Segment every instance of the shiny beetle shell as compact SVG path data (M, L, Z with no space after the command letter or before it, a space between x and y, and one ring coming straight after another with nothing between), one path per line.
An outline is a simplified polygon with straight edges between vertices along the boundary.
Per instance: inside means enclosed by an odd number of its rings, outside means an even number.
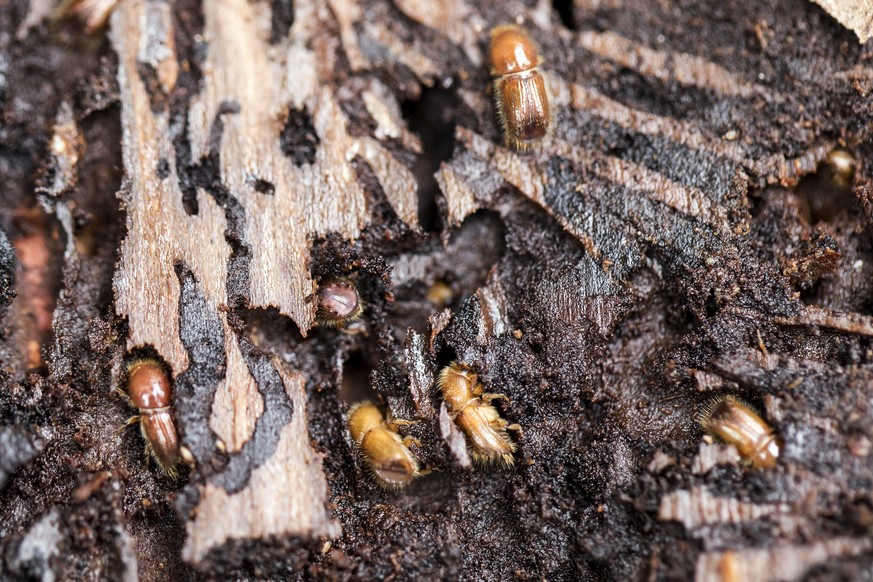
M331 327L340 327L359 318L363 311L363 306L358 291L352 283L342 280L336 280L323 283L319 286L316 296L318 301L316 319L319 324Z
M856 167L856 162L853 156L844 149L838 148L831 151L821 164L821 169L835 187L845 190L851 188L854 182Z
M139 422L141 433L146 443L146 451L158 464L168 476L175 479L180 455L180 447L171 412L172 398L172 388L166 368L159 361L149 358L141 358L130 363L127 368L127 395L131 404L139 410L139 415L130 419L128 423Z
M551 114L545 80L539 69L541 60L534 42L525 31L513 25L495 27L491 33L491 44L489 56L494 83L495 108L503 130L505 144L519 151L525 151L539 144L548 135L551 125Z
M380 486L390 489L399 489L404 487L419 475L419 465L417 460L397 433L391 421L387 421L381 410L371 402L362 402L351 407L348 416L348 426L352 439L359 447L371 472Z
M465 435L473 460L482 465L501 464L508 467L513 465L516 446L507 432L508 424L494 407L487 402L502 395L485 394L476 374L464 365L454 361L440 373L437 384L442 394L449 415Z
M776 466L781 448L781 442L770 425L756 412L751 405L732 395L726 395L715 399L706 405L699 417L700 424L704 430L724 442L735 446L743 460L754 468L772 468Z

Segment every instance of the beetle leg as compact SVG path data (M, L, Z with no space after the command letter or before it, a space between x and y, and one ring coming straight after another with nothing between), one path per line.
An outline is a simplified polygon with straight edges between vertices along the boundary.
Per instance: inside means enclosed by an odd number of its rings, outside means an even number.
M126 422L122 424L116 432L116 436L120 435L120 434L130 426L139 422L142 416L139 415L135 415L130 417Z
M480 396L484 402L490 404L494 400L500 399L504 400L508 403L512 402L506 395L499 393L484 393Z

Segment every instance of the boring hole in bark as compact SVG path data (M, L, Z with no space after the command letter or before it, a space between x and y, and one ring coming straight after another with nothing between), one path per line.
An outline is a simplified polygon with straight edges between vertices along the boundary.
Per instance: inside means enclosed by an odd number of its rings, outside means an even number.
M163 180L167 178L171 175L171 167L168 160L163 157L158 160L156 168L156 174L159 179Z
M467 298L475 294L477 290L487 284L489 271L503 258L505 251L505 229L499 214L490 210L480 210L467 218L452 236L445 252L444 257L434 269L441 280L451 283L453 292L449 305L457 306ZM432 287L428 293L434 292Z
M293 161L295 165L300 166L313 163L320 140L317 134L310 115L306 110L292 108L288 111L286 123L280 135L280 146L283 153Z
M70 195L68 206L73 218L73 236L76 250L81 256L81 268L99 280L105 281L100 285L89 286L92 304L101 311L112 303L114 296L111 283L112 261L115 257L118 245L125 235L125 223L123 211L116 193L122 189L123 167L121 151L113 146L113 140L121 140L120 107L114 106L107 109L94 112L82 120L80 127L87 146L78 163L78 182ZM102 278L98 279L99 272Z
M267 195L271 196L275 193L275 188L274 184L266 180L260 179L255 179L250 182L252 187L256 192Z
M185 211L188 216L196 216L199 212L199 204L196 195L196 190L184 190L182 193L182 204Z
M288 0L271 0L271 30L269 40L270 44L276 44L287 36L294 22L294 5L292 1Z
M450 346L444 345L439 347L436 354L439 371L448 366L458 358L457 352Z
M808 219L811 224L833 221L837 215L846 210L853 213L860 213L861 209L853 192L852 183L836 178L831 170L824 163L817 172L803 178L796 187L795 192L799 199L808 209Z
M573 0L552 0L552 6L555 12L558 16L562 24L567 28L571 30L578 30L578 28L573 11Z
M716 289L710 289L704 304L705 310L707 317L713 317L719 312L720 308L719 300L716 293Z
M423 87L419 99L406 101L401 104L401 112L409 128L420 137L423 151L416 159L413 170L417 180L419 201L418 212L419 223L426 231L437 232L442 227L436 200L440 189L434 175L441 163L449 159L455 147L455 114L461 103L453 81L440 86Z
M379 403L378 393L371 387L370 374L372 367L362 351L352 351L343 365L340 394L341 399L350 405L359 402L368 400Z
M274 307L247 308L242 306L235 306L232 312L232 316L227 320L236 333L246 337L259 348L264 351L281 357L295 350L302 339L293 321Z

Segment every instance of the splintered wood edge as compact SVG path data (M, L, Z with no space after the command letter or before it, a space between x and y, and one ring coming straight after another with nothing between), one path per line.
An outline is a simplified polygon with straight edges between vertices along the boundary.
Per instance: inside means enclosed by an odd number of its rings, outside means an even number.
M128 184L124 194L127 222L127 235L121 246L121 256L114 278L117 314L129 322L128 349L151 345L168 363L176 376L188 369L188 355L180 339L179 306L180 284L174 267L180 262L192 271L207 301L222 321L227 351L227 371L225 381L216 387L216 400L211 425L231 453L238 450L250 437L263 410L263 401L245 362L236 346L235 336L228 325L225 312L218 308L227 303L227 265L231 250L223 236L227 226L224 211L212 197L198 191L198 214L189 216L184 208L175 165L176 154L170 138L168 113L153 113L144 81L139 76L139 47L151 39L172 37L172 31L161 27L172 26L172 18L145 18L144 14L160 5L136 1L122 4L113 16L111 38L119 59L118 79L122 104L123 158ZM169 168L169 175L163 179L157 176L157 168L163 161ZM164 60L176 60L175 52L164 51Z
M204 36L211 40L204 67L204 91L193 99L189 117L190 137L194 159L207 155L214 121L220 116L224 126L220 144L221 180L242 206L246 219L246 243L251 249L249 301L255 306L274 306L292 319L305 336L314 321L314 304L305 300L315 289L309 273L309 240L334 232L351 241L369 221L368 202L356 176L353 161L358 156L369 164L399 217L417 230L417 182L413 174L376 140L368 136L354 138L348 132L348 121L328 83L337 59L335 44L313 40L330 14L307 4L301 4L288 37L275 45L269 45L270 12L268 4L225 0L204 5ZM312 164L297 165L283 153L278 139L289 109L308 111L319 140ZM390 136L401 122L387 107L376 132ZM268 195L257 190L265 182L273 187ZM224 113L227 104L233 104L235 113Z
M237 493L229 494L222 488L209 484L200 487L200 500L197 506L195 518L186 524L187 536L182 558L193 563L201 561L209 551L231 540L247 538L264 538L287 535L302 536L312 539L338 537L341 531L338 523L330 520L326 508L327 482L321 467L320 457L310 447L305 409L305 379L300 373L286 371L279 362L273 361L295 410L292 421L282 429L275 453L262 465L253 471L246 487Z
M192 101L190 132L192 148L203 156L214 119L220 114L225 127L220 144L222 182L245 211L244 242L252 249L250 303L256 307L277 306L305 332L312 323L313 307L304 300L314 289L308 270L308 240L335 231L352 240L369 219L365 199L350 162L357 154L369 162L398 214L416 228L417 198L414 177L372 138L351 138L346 130L347 121L330 90L321 83L329 59L303 51L315 16L298 18L299 25L283 45L269 46L264 30L270 23L261 6L238 0L204 4L205 36L210 42L202 93ZM188 368L188 356L180 338L179 306L180 284L174 269L178 263L191 270L205 298L223 324L228 372L216 391L210 427L233 454L251 437L263 407L262 399L227 321L227 267L231 250L223 235L228 226L224 211L210 194L198 190L198 214L189 216L183 206L167 112L153 112L145 84L140 77L141 46L155 40L165 45L159 62L149 55L149 64L163 72L162 86L172 91L178 66L172 44L172 17L146 18L156 10L169 10L169 5L136 0L120 4L112 19L111 39L119 58L118 77L122 104L123 158L128 180L123 196L127 214L127 232L114 280L117 314L129 321L128 349L151 344L178 375ZM279 370L288 394L298 412L282 430L274 455L254 470L244 488L233 494L211 484L201 485L200 500L188 525L184 558L196 562L227 541L289 535L308 539L338 536L340 529L326 510L327 486L319 458L311 448L306 422L304 380L297 372ZM282 114L290 105L309 109L320 141L312 166L295 167L279 148ZM297 75L296 64L281 61L289 57L308 59L313 75ZM253 182L265 179L276 187L272 196L255 191ZM238 113L221 113L223 103L235 102ZM162 180L157 176L158 165L168 165L170 174Z
M873 10L868 0L812 0L845 27L855 32L861 44L865 44L869 38L873 37Z

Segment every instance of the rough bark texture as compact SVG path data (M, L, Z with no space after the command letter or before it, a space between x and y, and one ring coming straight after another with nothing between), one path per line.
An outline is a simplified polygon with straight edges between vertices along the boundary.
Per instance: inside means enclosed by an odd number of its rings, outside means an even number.
M814 4L798 0L641 3L618 0L534 2L444 0L208 1L121 0L105 31L87 37L70 22L52 22L50 2L17 0L0 6L0 172L4 177L0 223L0 568L4 579L361 579L812 580L873 578L873 207L871 196L873 51ZM489 91L488 28L522 21L540 47L554 114L554 132L542 148L525 155L503 149ZM125 362L140 353L161 357L174 372L174 416L193 461L175 482L146 461L138 433L116 431L132 411L113 391L123 380ZM476 370L489 390L508 395L500 414L521 427L514 469L477 469L432 384L438 369L457 358ZM395 416L417 422L401 428L429 473L401 492L382 491L370 478L344 427L349 404L367 398L383 402ZM744 468L733 448L704 439L694 419L703 405L719 393L739 394L760 408L784 441L778 468L755 471ZM362 320L337 330L314 325L316 285L337 277L355 283L366 305ZM848 187L836 186L819 164L838 145L854 153L858 172Z

